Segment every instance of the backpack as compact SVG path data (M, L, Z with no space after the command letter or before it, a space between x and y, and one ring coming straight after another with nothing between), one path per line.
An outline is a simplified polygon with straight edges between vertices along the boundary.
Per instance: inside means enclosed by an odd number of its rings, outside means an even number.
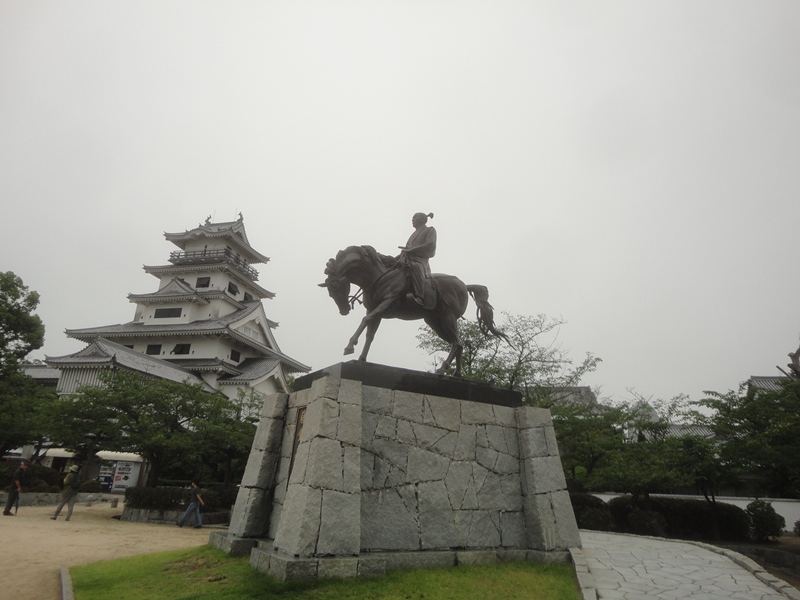
M63 483L64 487L68 487L74 490L78 489L81 483L76 473L70 472L64 479Z

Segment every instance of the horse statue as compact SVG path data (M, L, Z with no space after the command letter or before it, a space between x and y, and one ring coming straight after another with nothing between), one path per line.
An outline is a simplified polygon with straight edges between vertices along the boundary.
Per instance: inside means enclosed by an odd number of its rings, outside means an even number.
M478 321L482 331L508 340L504 333L495 328L493 308L488 301L488 289L482 285L466 285L455 276L444 274L432 274L434 298L420 306L408 293L409 289L408 274L401 261L393 257L378 253L371 245L349 247L338 252L336 256L328 261L325 268L326 280L318 286L326 288L338 307L341 315L346 316L354 307L356 302L362 302L368 311L344 350L345 355L352 354L362 332L366 329L366 339L359 360L365 362L376 332L383 318L397 318L405 320L423 320L437 335L451 346L449 354L438 370L437 374L445 374L455 359L454 377L461 377L461 358L463 346L458 334L457 321L465 313L470 294L476 303ZM361 291L354 295L350 295L350 284L360 287Z

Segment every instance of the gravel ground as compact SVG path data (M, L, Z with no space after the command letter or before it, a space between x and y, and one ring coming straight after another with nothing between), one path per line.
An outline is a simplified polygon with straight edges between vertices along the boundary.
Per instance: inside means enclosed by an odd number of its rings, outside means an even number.
M64 522L65 508L57 521L50 520L56 507L21 507L16 516L0 516L0 600L60 600L59 575L60 568L136 555L200 546L208 542L209 529L121 522L111 517L122 514L122 503L116 508L111 508L109 502L100 502L88 507L84 504L76 504L71 520Z

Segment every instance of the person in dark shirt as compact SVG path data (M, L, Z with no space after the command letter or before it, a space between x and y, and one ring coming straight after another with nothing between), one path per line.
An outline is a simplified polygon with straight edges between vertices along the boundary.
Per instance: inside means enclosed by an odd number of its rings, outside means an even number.
M177 523L179 527L183 527L192 513L195 517L194 521L195 523L194 528L200 528L202 525L202 519L200 511L200 506L205 506L204 502L201 495L201 489L198 480L192 480L191 484L189 505L183 515L178 519Z
M6 516L13 516L16 514L11 512L11 509L15 504L18 501L19 495L22 491L23 484L25 477L25 473L27 470L29 465L28 461L22 461L18 469L14 472L10 486L7 500L4 512L2 513Z

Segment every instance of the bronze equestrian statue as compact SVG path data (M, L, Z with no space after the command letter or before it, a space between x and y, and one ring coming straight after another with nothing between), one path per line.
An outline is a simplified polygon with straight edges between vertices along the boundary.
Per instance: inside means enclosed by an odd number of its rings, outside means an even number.
M432 257L435 252L435 229L426 228L433 231L433 245L431 254L430 234L425 234L426 241L417 246L413 235L399 257L392 257L378 253L372 246L350 246L329 260L324 271L328 278L319 287L326 287L342 315L347 315L357 302L363 302L367 312L344 350L345 355L352 354L362 332L366 329L366 339L359 361L365 361L382 318L399 318L405 320L423 319L439 337L451 345L449 355L438 370L437 374L445 374L455 359L455 377L461 377L461 357L463 346L458 334L457 320L464 315L471 294L477 305L478 321L482 331L507 339L505 335L494 326L492 306L488 302L488 289L482 285L466 285L454 275L434 274L425 279L431 283L422 298L412 283L404 265L411 261L412 274L415 267L410 257L423 256L427 267L427 254ZM361 288L361 292L350 296L351 283ZM427 243L429 248L421 253L414 253L415 248ZM417 216L427 217L419 212L414 218L415 228L419 231Z

